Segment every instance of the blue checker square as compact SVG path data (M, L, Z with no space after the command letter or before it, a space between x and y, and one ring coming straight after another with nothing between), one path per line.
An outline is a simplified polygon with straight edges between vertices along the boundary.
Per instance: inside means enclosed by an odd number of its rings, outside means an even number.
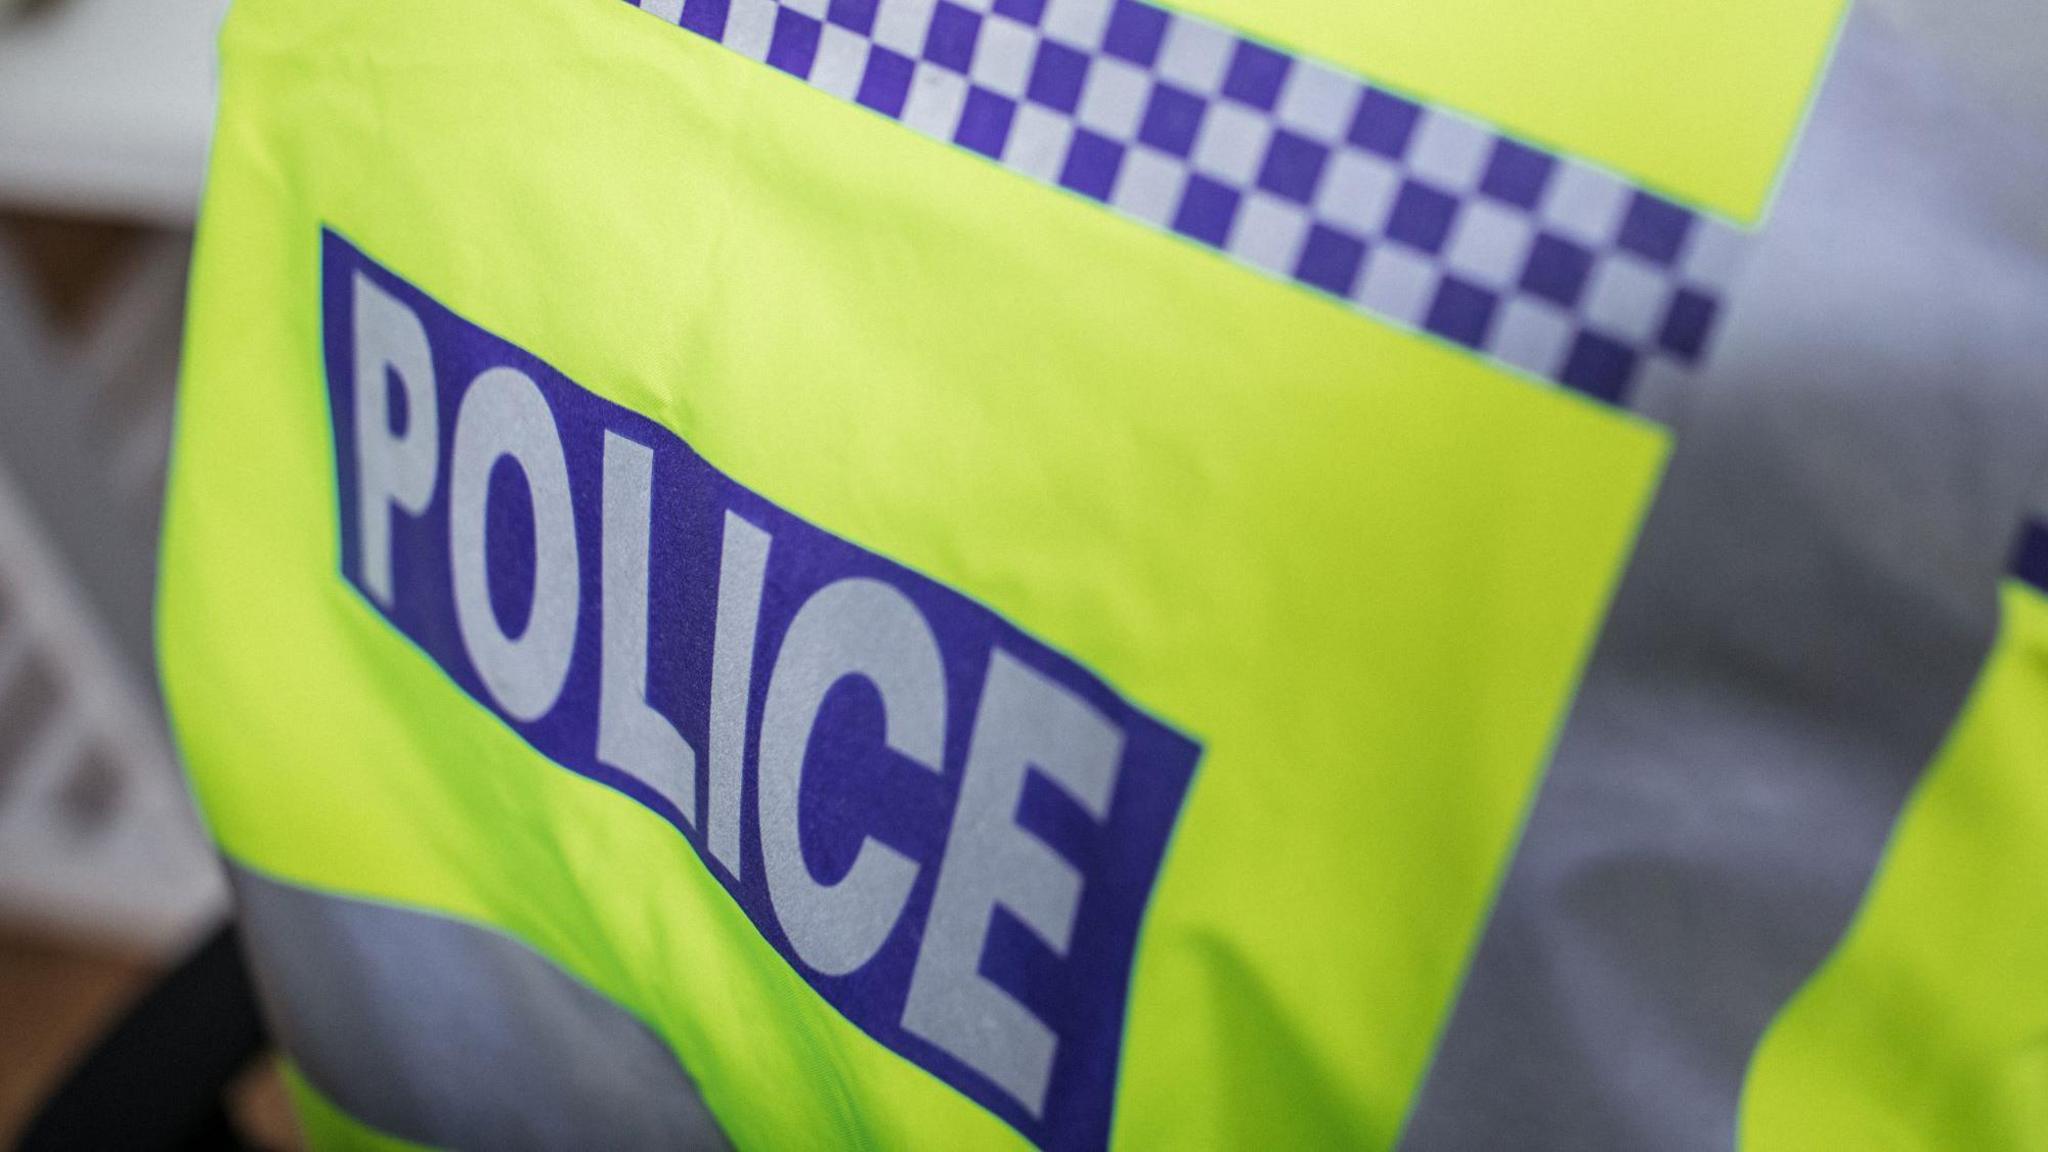
M866 37L872 35L879 0L830 0L826 16L826 22L842 27Z
M1034 102L1070 114L1074 113L1079 104L1089 66L1089 60L1084 53L1053 40L1041 40L1027 85L1026 96Z
M1124 146L1086 129L1076 129L1059 182L1063 186L1099 201L1107 201L1114 187L1125 153Z
M910 59L876 44L871 49L856 100L861 104L892 118L901 117L916 66Z
M1189 155L1206 109L1203 99L1167 83L1156 83L1137 134L1141 142L1183 159Z
M1239 40L1225 76L1222 93L1233 100L1270 112L1277 104L1280 92L1291 66L1289 59L1279 52L1248 40Z
M1235 189L1200 174L1192 174L1188 182L1172 226L1176 231L1219 248L1226 244L1241 201L1241 194Z
M1386 235L1411 247L1433 254L1440 251L1449 232L1458 209L1458 203L1454 197L1426 184L1410 181L1405 183L1397 197L1386 226Z
M1481 180L1480 191L1494 199L1532 211L1537 206L1556 167L1556 159L1514 141L1502 137L1496 144Z
M1298 280L1340 297L1348 296L1354 287L1367 254L1367 245L1363 240L1321 224L1314 224L1305 240L1294 274Z
M956 143L990 158L1000 158L1014 120L1017 105L1007 98L977 86L970 89L954 137Z
M923 51L924 60L960 73L966 73L972 61L982 19L980 14L946 0L939 0L934 10Z
M1405 156L1420 116L1420 108L1416 104L1377 89L1369 89L1361 99L1347 134L1347 139L1359 147L1391 159L1400 159Z
M1589 278L1594 254L1581 246L1546 232L1539 234L1534 243L1520 281L1520 287L1528 293L1570 309L1578 305Z
M1675 264L1695 219L1690 213L1650 193L1638 191L1634 195L1621 227L1618 242L1621 247L1665 266Z
M1257 179L1258 187L1279 196L1304 205L1311 201L1330 154L1327 146L1283 129L1276 129Z
M1043 15L1047 0L996 0L993 9L995 13L1034 27L1038 24Z
M1625 345L1596 333L1586 331L1579 334L1567 358L1560 380L1567 387L1611 404L1619 405L1624 402L1636 369L1638 355Z
M1453 276L1445 276L1424 320L1424 326L1428 331L1470 348L1478 349L1484 345L1498 304L1498 298L1491 292Z
M1688 365L1698 362L1704 352L1718 309L1717 301L1695 289L1684 288L1675 293L1658 336L1658 347Z
M681 27L715 41L722 41L729 16L729 0L687 0L679 22Z
M1146 68L1152 67L1157 60L1170 19L1164 10L1133 0L1115 0L1106 29L1103 49L1107 54Z
M2023 530L2020 542L2015 549L2011 567L2015 577L2048 594L2048 522L2030 524Z
M822 22L786 6L778 9L766 62L778 69L800 78L809 78L822 30Z

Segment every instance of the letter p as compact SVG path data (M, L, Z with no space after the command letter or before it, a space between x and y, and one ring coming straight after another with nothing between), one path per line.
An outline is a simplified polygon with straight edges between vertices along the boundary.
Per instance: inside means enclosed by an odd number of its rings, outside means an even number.
M360 579L373 598L388 609L393 603L391 512L394 507L416 516L426 511L433 497L438 466L438 418L435 375L427 333L415 312L359 271L354 276L353 294L355 451ZM393 432L389 378L396 377L403 391L404 428L402 434Z

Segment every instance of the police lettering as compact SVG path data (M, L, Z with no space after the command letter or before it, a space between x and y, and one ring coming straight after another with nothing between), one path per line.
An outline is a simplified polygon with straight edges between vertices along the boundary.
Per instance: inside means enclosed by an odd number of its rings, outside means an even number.
M343 572L382 614L545 755L637 799L678 827L783 957L855 1024L1001 1115L1043 1146L1098 1146L1106 1140L1125 998L1138 925L1199 748L973 600L808 524L725 477L664 428L580 388L532 356L464 321L330 233L325 237L326 337L343 520Z

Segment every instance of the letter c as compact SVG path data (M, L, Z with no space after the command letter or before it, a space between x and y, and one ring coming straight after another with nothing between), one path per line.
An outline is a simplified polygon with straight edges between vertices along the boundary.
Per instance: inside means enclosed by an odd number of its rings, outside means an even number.
M860 968L878 952L900 918L919 869L914 861L870 837L864 838L850 871L836 883L820 884L804 862L798 816L805 757L821 705L830 689L848 675L868 679L882 696L886 746L936 773L941 772L946 716L946 688L937 640L923 615L902 592L877 580L849 577L822 588L800 608L783 641L771 675L764 704L759 761L759 819L766 880L776 917L800 960L823 975L842 975Z

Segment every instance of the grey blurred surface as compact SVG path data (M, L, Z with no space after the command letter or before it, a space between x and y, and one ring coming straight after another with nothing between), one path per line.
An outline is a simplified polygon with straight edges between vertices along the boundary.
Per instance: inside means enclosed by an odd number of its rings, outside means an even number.
M155 688L151 628L157 528L181 328L185 269L203 175L215 88L214 39L226 0L37 0L0 6L0 919L162 954L198 932L225 909L225 887L176 770Z
M2042 0L1862 0L1866 8L1896 28L1904 37L1925 47L1938 57L1956 83L1978 90L1986 101L2038 139L2048 138L2048 4Z
M67 277L51 258L88 250L80 245L47 247L44 260L29 259L31 230L17 217L0 217L0 919L161 955L176 948L225 911L224 885L176 769L155 689L150 628L157 523L168 439L189 240L175 232L122 232L110 258L89 277ZM53 285L78 278L94 290L64 325Z
M35 0L25 5L0 0L0 204L57 213L114 216L175 227L188 225L198 208L214 96L214 37L227 0Z

